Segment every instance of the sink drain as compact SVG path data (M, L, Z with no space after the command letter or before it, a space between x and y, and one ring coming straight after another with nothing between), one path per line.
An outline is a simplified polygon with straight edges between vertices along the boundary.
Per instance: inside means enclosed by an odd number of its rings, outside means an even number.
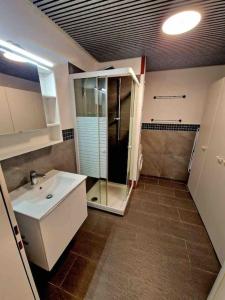
M48 194L46 197L46 199L50 199L54 196L52 194Z
M93 202L95 202L99 199L96 197L92 197L91 200Z

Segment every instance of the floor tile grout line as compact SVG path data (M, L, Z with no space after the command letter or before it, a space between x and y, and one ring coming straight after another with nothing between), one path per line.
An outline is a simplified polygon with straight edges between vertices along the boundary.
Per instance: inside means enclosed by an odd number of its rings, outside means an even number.
M147 212L145 211L147 210L143 210L136 208L135 209L131 208L131 212L132 210L133 212L138 211L140 213L144 214L146 216L152 216L156 217L160 219L165 219L171 221L175 221L179 222L180 220L178 215L178 219L176 218L160 215L155 213ZM176 212L176 208L172 209Z
M169 237L171 237L182 241L185 242L185 239L181 237L179 237L173 234L169 233L163 232L163 234ZM126 225L127 224L130 226L134 226L135 228L143 230L143 227L139 225L135 225L126 221ZM144 234L146 230L147 229L144 229ZM156 233L159 231L155 231ZM200 245L203 243L199 243ZM190 242L192 242L191 240Z
M150 185L159 186L161 187L170 189L184 192L188 192L188 189L186 184L184 183L177 183L172 181L171 184L170 186L170 184L168 185L160 183L160 177L159 180L155 182L154 181L142 180L140 178L141 183L150 184ZM183 186L181 187L173 186L176 184ZM168 179L168 183L170 182Z
M179 217L181 224L182 222L182 220L179 209L178 207L177 210Z
M96 262L96 260L81 254L75 251L74 252L71 248L70 252L71 250L71 253L75 254L80 257L89 261L92 263L96 264L97 266L98 262L97 260Z
M169 197L180 200L187 201L191 201L191 202L194 200L188 197L177 197L175 194L175 190L174 192L173 190L174 193L173 193L170 195L160 192L149 190L145 190L147 189L143 190L144 191L148 193L155 194L162 196ZM134 191L135 193L135 190ZM138 190L137 191L138 193Z
M154 186L156 186L170 190L175 191L173 192L177 191L182 192L189 193L187 189L183 188L177 188L169 186L163 185L147 182L142 182L142 184L143 184L147 185L146 184Z
M191 265L192 269L196 269L204 272L207 273L214 275L218 275L218 273L216 272L211 271L207 270L204 269L199 267L200 266L195 266Z
M48 283L55 287L62 290L62 291L71 296L73 297L71 298L74 298L76 300L79 298L68 291L61 287L59 287L50 282Z
M75 257L73 262L69 268L68 269L63 279L62 279L61 283L59 287L61 288L67 276L75 263L77 259L77 257Z
M178 206L175 206L163 203L160 203L160 199L157 199L157 201L153 201L145 199L140 198L142 197L133 196L133 199L136 199L141 200L147 203L148 202L155 204L157 204L164 207L170 207L176 209L184 210L190 212L190 211L193 212L197 213L199 212L194 209L183 208ZM157 195L159 194L154 194Z
M188 259L190 266L192 266L190 257L188 248L186 239L185 241L186 251Z
M164 206L169 207L179 208L180 209L193 212L198 212L196 208L187 208L185 207L186 208L176 205L177 206L173 205L172 205L168 203L169 204L165 203L161 203L160 200L161 202L160 198L157 203ZM135 196L133 196L134 199L138 199L142 200L141 197ZM160 196L164 196L165 195L155 194L156 195ZM178 199L176 198L170 197L173 199ZM147 201L149 200L144 200ZM151 202L153 202L152 200Z
M205 228L203 227L205 226L194 223L191 223L183 220L181 222L182 224L195 226L199 228Z
M167 220L179 222L179 223L188 225L197 226L199 228L205 228L203 227L205 226L194 223L192 223L182 220L182 219L180 215L179 210L180 208L172 206L168 206L160 203L154 202L150 202L153 204L159 205L160 206L173 208L174 211L177 211L178 209L178 219L171 217L161 215L154 213L148 212L145 210L144 210L137 208L130 208L132 212L139 211L137 212L142 213L147 216L152 216L156 217L160 219L167 219ZM189 210L187 211L191 211L191 212L193 211ZM148 202L147 199L146 202Z
M165 234L172 237L185 241L187 239L178 236L174 234L170 233L163 233ZM143 229L143 227L139 225L135 225L131 223L127 223L130 224L137 227L137 228L142 229ZM195 243L195 241L189 240L188 241L188 242ZM198 242L200 243L197 244L204 245L206 244L204 243ZM129 222L128 220L127 222Z

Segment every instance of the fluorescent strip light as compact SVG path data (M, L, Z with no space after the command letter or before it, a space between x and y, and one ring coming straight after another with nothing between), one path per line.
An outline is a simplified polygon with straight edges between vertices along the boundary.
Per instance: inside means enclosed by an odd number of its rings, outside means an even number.
M52 62L49 61L31 53L25 50L10 43L2 40L0 40L0 46L1 46L14 52L21 55L22 56L29 59L37 64L39 64L43 65L47 67L52 67L54 66Z
M27 61L27 59L22 56L16 54L12 52L7 51L6 50L3 54L4 57L10 60L22 63L26 63Z

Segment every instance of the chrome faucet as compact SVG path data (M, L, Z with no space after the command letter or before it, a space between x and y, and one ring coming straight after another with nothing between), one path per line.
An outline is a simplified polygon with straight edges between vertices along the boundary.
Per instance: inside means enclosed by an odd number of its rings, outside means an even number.
M37 172L33 170L31 171L30 172L30 177L31 185L36 185L38 182L38 178L40 177L44 177L45 175L46 174L37 173Z

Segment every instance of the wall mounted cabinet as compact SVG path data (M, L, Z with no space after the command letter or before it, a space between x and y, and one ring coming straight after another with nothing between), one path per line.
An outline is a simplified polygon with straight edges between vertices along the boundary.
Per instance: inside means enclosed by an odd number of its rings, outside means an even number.
M40 86L38 91L26 89L19 89L6 86L0 86L0 161L11 157L39 149L59 143L63 141L60 120L56 90L55 81L53 72L40 69L39 71Z
M42 96L41 94L33 91L24 90L6 87L5 90L8 103L11 115L14 128L14 133L22 132L26 131L39 129L46 128L46 122Z

